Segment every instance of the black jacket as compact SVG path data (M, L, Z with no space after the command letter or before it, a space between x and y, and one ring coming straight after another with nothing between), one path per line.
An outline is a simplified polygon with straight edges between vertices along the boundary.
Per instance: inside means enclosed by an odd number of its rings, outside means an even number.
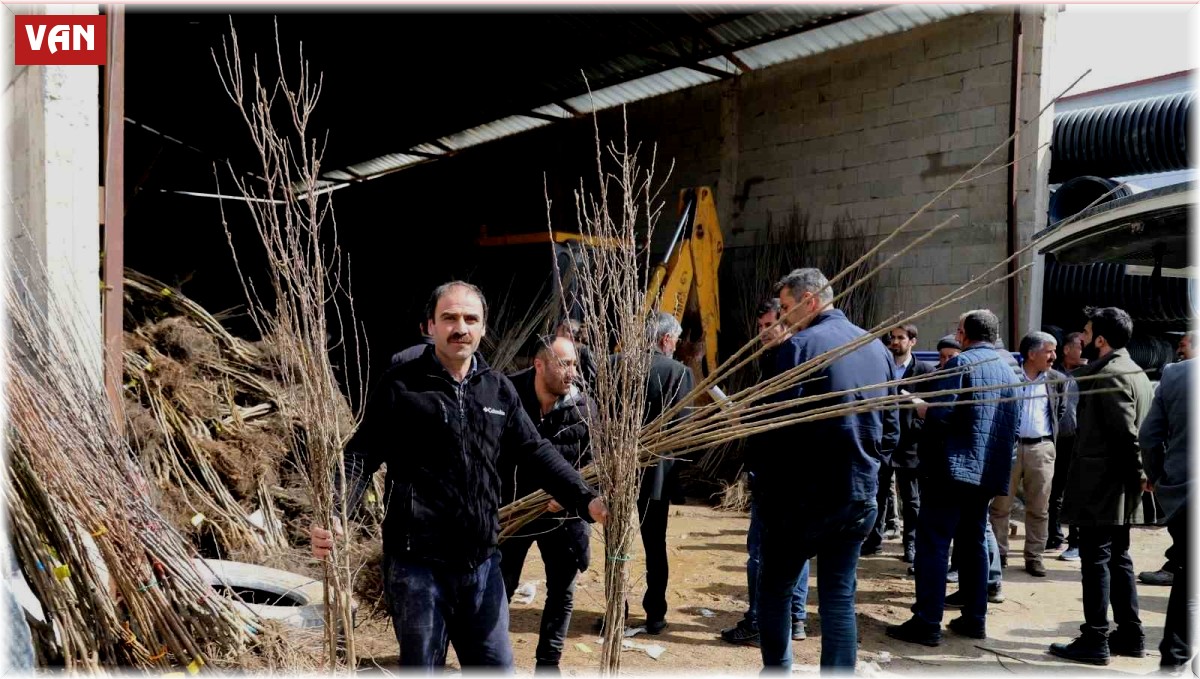
M899 426L899 442L890 459L890 466L898 468L914 468L918 466L918 455L917 446L923 421L913 408L898 408ZM913 357L902 376L906 379L926 375L935 371L935 366ZM933 381L931 380L900 387L912 393L928 390Z
M574 468L581 469L591 462L590 436L588 422L592 414L591 403L578 387L573 386L570 394L559 398L550 411L543 416L534 385L535 370L530 368L513 374L510 378L528 415L542 436L551 443L562 457ZM555 530L563 531L565 540L553 542L554 546L564 544L573 553L581 573L589 567L589 530L577 511L566 509L556 513L547 513L523 527L515 534L514 538L539 536ZM524 465L514 464L514 460L506 458L501 463L502 504L507 504L540 489L535 475L527 472ZM541 542L542 550L551 543Z
M408 362L416 359L422 356L426 348L434 344L434 340L430 337L422 337L421 342L394 354L391 360L391 365L395 365Z
M535 481L566 507L588 517L587 506L595 496L572 467L534 428L509 378L491 369L477 353L473 370L463 382L457 384L436 358L432 345L417 359L390 367L369 401L363 423L346 449L346 476L351 488L350 507L356 506L372 473L387 462L383 547L391 555L467 570L477 567L495 552L499 530L498 510L502 493L499 470L503 462L523 465Z
M648 424L689 395L694 387L694 377L690 368L655 349L653 353L647 379L646 396L643 424ZM673 492L672 485L676 477L673 460L665 459L644 470L639 501L668 499ZM677 420L688 414L685 408L673 419Z

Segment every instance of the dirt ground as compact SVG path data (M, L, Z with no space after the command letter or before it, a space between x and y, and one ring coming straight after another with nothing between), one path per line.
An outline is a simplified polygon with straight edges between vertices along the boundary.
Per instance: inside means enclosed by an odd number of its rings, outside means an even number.
M1059 561L1054 553L1045 561L1049 576L1038 579L1025 573L1019 555L1004 573L1005 603L988 605L988 640L964 639L946 631L940 648L907 644L885 637L884 626L907 620L915 586L900 558L900 541L885 541L883 553L860 560L857 602L861 661L875 662L884 673L908 674L1015 673L1147 673L1156 669L1169 588L1139 585L1139 599L1147 636L1148 658L1115 658L1108 667L1094 667L1059 661L1046 653L1049 643L1073 639L1082 620L1079 563ZM628 649L623 654L623 673L678 673L691 670L721 674L754 674L762 667L758 648L730 645L718 639L719 630L736 624L746 609L745 540L749 516L692 504L672 507L668 533L670 568L668 628L658 637L639 633L632 641L666 647L656 661L642 650ZM562 662L564 675L592 674L598 666L600 644L592 626L603 611L602 552L602 544L594 536L592 567L579 578L570 632ZM531 672L544 593L544 570L535 545L526 561L522 583L537 581L537 595L531 603L514 603L511 608L511 629L518 672ZM795 662L800 670L815 669L820 653L820 627L817 603L820 594L814 567L808 605L808 640L794 643ZM1132 551L1136 571L1158 569L1170 540L1165 529L1135 528ZM365 650L386 666L385 656L395 654L395 643L384 623L362 630ZM644 587L644 561L640 552L634 560L630 627L643 623L640 600ZM1019 536L1010 540L1010 551L1021 554L1024 532L1022 524Z

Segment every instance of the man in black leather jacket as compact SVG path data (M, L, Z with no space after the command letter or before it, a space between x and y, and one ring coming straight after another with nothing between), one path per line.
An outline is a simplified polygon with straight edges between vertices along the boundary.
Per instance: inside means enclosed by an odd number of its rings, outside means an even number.
M561 505L597 521L608 517L604 503L585 485L577 471L537 432L508 377L490 369L476 351L485 332L486 304L481 290L467 283L456 281L437 287L427 307L428 327L435 341L419 358L391 366L371 397L362 423L345 452L348 509L357 505L374 471L387 462L383 548L384 588L400 649L401 666L444 667L448 642L453 643L461 665L512 668L512 650L508 632L508 611L498 549L501 460L523 465ZM314 557L324 558L333 546L332 535L318 520L310 529Z
M576 512L566 511L556 502L550 502L550 512L528 524L501 544L501 567L509 601L519 585L522 569L529 549L536 541L545 567L546 593L535 656L535 671L557 670L572 615L576 574L585 571L589 564L589 528ZM550 336L540 338L532 367L510 376L524 408L541 435L552 443L562 457L576 469L583 469L591 460L589 428L590 402L576 384L578 359L574 343L568 338ZM502 502L509 503L536 491L539 487L535 477L520 466L505 462L501 466Z

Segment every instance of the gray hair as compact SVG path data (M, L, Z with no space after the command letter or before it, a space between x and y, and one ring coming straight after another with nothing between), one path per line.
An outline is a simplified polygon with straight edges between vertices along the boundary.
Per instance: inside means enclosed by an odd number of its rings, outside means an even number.
M827 278L818 268L800 268L792 271L783 277L775 286L776 295L786 288L793 298L798 298L802 293L807 292L816 295L820 304L830 304L833 300L834 294Z
M997 343L1000 338L1000 325L998 317L991 311L987 309L978 309L964 312L959 319L966 341L977 342Z
M670 313L660 311L655 313L652 317L650 325L650 331L652 342L658 343L663 337L679 337L682 333L682 327L678 320Z
M1041 350L1044 346L1048 344L1057 346L1057 339L1052 335L1048 333L1040 331L1034 331L1023 337L1019 345L1019 353L1023 359L1027 358L1030 352Z

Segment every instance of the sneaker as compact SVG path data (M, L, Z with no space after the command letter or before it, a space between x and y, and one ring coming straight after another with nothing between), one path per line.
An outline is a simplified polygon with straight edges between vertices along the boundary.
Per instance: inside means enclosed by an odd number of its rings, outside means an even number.
M952 631L961 636L976 639L986 639L986 629L984 624L968 621L965 617L959 616L949 621L947 627Z
M1050 644L1049 654L1072 661L1094 665L1108 665L1110 661L1110 654L1107 641L1103 638L1089 638L1080 636L1068 644L1058 643Z
M1026 572L1035 577L1044 578L1048 574L1045 567L1041 560L1027 560L1025 566Z
M747 625L744 619L735 626L722 631L719 636L722 640L732 644L745 645L756 647L760 647L760 636L756 626Z
M903 624L889 626L884 630L889 637L903 641L933 647L940 645L942 638L941 630L936 627L931 627L915 618L911 618Z
M1064 561L1079 561L1080 559L1078 548L1072 546L1065 550L1059 555L1058 559Z
M1157 571L1148 571L1139 573L1138 580L1144 584L1158 586L1171 586L1174 581L1174 573L1161 569Z
M998 585L993 589L989 588L988 595L988 602L994 604L1001 604L1006 600L1002 589L1002 585Z
M956 570L949 570L947 573L946 582L950 584L957 584L959 581L959 572Z
M804 620L800 620L798 621L793 621L792 626L792 633L791 637L793 641L802 641L807 639L806 630L806 625Z

